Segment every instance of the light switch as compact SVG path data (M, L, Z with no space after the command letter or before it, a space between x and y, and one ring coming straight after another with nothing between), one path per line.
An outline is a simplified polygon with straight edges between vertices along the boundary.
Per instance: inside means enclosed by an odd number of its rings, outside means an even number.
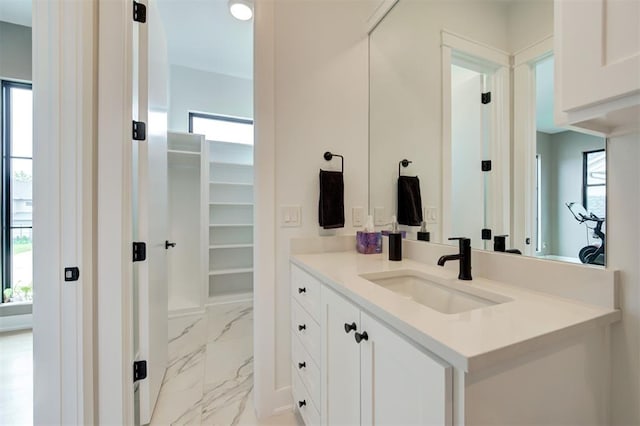
M363 207L353 207L352 210L352 222L354 227L359 227L363 226L364 216L363 218L364 214Z
M377 226L383 226L387 224L388 223L385 216L385 208L383 207L375 207L374 210L374 225Z
M426 206L428 207L425 207L423 216L424 220L427 224L436 224L438 221L438 211L437 207L430 206Z
M297 227L301 226L301 206L281 206L281 227Z

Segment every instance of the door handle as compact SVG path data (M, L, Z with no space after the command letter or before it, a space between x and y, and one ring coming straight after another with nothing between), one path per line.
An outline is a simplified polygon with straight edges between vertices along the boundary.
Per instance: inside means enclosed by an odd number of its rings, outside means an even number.
M176 246L176 243L174 242L170 242L167 240L165 240L165 249L167 249L168 251L168 249Z

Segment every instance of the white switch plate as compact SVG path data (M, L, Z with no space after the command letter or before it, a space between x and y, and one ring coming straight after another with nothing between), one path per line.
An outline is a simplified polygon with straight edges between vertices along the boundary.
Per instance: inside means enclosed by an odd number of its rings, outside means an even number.
M436 224L438 221L438 211L437 207L430 206L426 206L424 210L423 218L427 224Z
M281 206L281 227L301 227L301 206Z
M375 207L374 210L374 225L377 226L382 226L387 224L387 221L385 215L385 208L383 207Z
M352 222L354 227L359 227L363 226L364 216L364 214L363 207L353 207L352 210Z

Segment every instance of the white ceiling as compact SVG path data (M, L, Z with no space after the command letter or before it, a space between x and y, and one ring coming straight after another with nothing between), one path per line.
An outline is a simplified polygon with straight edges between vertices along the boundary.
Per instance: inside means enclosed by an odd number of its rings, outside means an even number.
M167 37L169 60L172 64L249 79L253 79L253 20L243 22L232 17L229 12L227 0L157 0L158 7L163 23Z
M31 10L32 0L0 0L0 21L3 21L25 26L31 26Z
M253 21L238 21L230 15L227 0L156 0L167 38L169 60L172 64L249 79L253 79ZM32 0L0 0L0 20L26 26L31 26L31 10Z

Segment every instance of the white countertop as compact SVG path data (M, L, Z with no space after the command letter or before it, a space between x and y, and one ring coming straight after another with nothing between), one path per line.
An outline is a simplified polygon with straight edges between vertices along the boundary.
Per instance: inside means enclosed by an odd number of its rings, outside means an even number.
M468 372L477 371L506 359L516 357L558 342L589 328L605 326L621 319L620 310L608 309L525 289L475 276L472 281L457 281L462 285L476 287L512 299L508 302L456 314L444 314L400 296L359 276L363 274L408 269L422 272L430 275L449 279L457 276L456 272L406 259L399 262L388 261L385 255L363 255L353 251L294 255L290 258L293 263L352 300L361 307L456 367ZM563 284L559 276L558 285Z

